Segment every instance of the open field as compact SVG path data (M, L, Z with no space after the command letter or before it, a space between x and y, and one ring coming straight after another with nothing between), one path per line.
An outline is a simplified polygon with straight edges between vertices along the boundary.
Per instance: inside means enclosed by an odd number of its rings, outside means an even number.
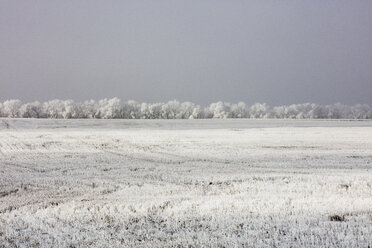
M0 247L169 247L224 247L372 247L372 121L214 120L80 120L0 119Z

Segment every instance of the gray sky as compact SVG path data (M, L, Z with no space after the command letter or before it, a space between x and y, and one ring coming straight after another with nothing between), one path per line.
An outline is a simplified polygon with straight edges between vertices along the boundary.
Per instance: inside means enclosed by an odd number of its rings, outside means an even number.
M363 103L372 104L372 0L360 0L262 1L204 0L108 1L100 0L28 1L0 0L0 100L16 98L26 101L42 101L56 98L80 100L97 99L116 96L124 100L133 100L150 102L171 100L192 101L202 105L219 100L234 102L243 101L247 103L264 102L274 105L309 102L324 104L339 102L347 104Z

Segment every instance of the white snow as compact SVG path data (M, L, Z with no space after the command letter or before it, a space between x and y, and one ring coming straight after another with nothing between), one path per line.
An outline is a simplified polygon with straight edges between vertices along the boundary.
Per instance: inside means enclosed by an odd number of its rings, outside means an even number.
M364 247L372 246L372 121L240 120L59 120L37 119L0 119L0 247L162 247L166 246L175 247L201 247ZM333 215L341 216L341 221L332 220Z

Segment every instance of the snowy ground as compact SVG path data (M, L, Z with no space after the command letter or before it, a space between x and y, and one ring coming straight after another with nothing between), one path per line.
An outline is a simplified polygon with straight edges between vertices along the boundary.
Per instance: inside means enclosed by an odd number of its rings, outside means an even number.
M58 120L0 119L0 247L151 247L203 246L210 247L368 247L372 247L372 121L323 121L241 120Z

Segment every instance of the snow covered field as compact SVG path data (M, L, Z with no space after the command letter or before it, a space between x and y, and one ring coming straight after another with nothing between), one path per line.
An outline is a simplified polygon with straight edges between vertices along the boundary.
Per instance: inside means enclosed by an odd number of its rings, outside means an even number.
M0 247L169 247L244 247L372 247L372 121L240 120L59 120L37 119L0 119Z

